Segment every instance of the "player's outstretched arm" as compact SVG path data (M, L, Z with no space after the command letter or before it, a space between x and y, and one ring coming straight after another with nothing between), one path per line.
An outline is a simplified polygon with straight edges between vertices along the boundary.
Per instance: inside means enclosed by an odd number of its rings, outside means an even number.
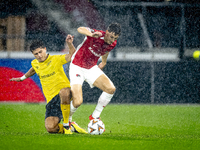
M74 53L76 50L73 44L73 42L74 36L70 35L67 35L66 40L66 42L68 46L69 50L69 54L66 54L65 58L67 62L71 61L71 58Z
M25 80L27 78L32 76L36 73L35 70L31 67L27 73L24 73L26 74L21 77L15 78L10 79L10 81L15 81L19 82Z
M102 56L102 62L97 66L101 69L102 69L106 66L107 60L107 58L109 54L109 52L105 54Z
M79 33L87 36L98 38L103 35L101 34L103 33L96 31L98 32L92 32L89 30L87 29L89 28L83 27L79 27L77 30Z

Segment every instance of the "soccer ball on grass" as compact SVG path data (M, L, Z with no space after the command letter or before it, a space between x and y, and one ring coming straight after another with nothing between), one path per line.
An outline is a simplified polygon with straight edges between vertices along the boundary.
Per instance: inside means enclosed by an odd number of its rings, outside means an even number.
M105 126L103 122L99 119L94 119L90 121L88 125L88 133L92 135L99 135L103 133L104 131L105 133Z

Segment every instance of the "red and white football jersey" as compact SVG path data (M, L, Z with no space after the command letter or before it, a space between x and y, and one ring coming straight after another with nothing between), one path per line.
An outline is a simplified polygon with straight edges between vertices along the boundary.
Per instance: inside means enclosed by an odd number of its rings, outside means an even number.
M110 45L104 42L105 31L104 33L104 31L87 28L91 31L94 32L98 31L102 33L102 36L98 38L97 38L86 36L84 40L77 48L76 52L73 54L72 59L72 63L83 68L89 69L93 67L93 66L97 64L99 58L108 52L109 52L116 46L117 42L117 40L115 41Z

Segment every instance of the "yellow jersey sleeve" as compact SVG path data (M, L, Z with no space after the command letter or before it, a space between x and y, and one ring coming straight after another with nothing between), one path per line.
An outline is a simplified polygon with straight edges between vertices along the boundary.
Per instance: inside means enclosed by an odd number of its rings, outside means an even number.
M36 72L40 80L42 87L42 89L47 101L47 103L55 96L59 93L62 88L65 88L70 87L70 83L64 71L63 65L67 63L66 58L65 60L65 55L52 55L54 56L49 55L47 59L43 62L38 62L37 59L33 60L31 63L31 64L33 68Z

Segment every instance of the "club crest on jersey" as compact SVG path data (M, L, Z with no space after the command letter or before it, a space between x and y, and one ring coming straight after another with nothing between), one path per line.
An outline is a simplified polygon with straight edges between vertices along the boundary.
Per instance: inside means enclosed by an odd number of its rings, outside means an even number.
M51 62L50 60L47 64L47 67Z
M76 74L76 77L80 77L80 75L78 74Z

